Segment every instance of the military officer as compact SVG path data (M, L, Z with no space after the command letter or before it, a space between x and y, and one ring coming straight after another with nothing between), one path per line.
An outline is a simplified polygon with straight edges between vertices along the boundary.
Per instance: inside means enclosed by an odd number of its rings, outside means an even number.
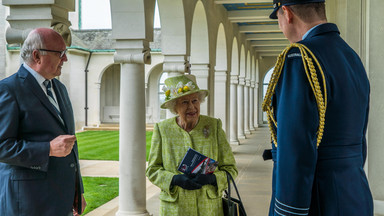
M327 23L325 12L325 0L274 0L274 9L269 18L278 19L279 27L291 43L279 57L274 70L263 105L263 109L268 115L272 137L272 157L274 162L273 179L273 190L269 216L281 215L373 216L373 200L365 173L363 169L366 157L366 132L369 107L370 87L366 72L359 57L353 50L340 36L340 32L335 24Z

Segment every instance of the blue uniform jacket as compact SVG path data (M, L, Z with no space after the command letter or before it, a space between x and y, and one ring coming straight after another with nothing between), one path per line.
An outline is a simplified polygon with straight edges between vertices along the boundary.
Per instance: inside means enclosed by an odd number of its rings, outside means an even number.
M319 119L315 98L304 69L302 59L298 48L292 48L286 56L285 63L273 98L274 114L277 121L277 139L278 147L273 146L272 150L274 163L273 178L273 193L269 215L277 216L285 215L358 216L373 216L373 201L363 166L366 158L366 131L368 118L370 89L368 79L362 63L359 57L339 35L339 30L335 24L327 23L314 28L305 39L299 42L305 45L312 51L319 61L325 74L327 93L327 108L325 116L325 124L324 135L319 147L316 146L316 142ZM321 76L317 75L322 83Z
M56 79L52 80L53 86L65 125L61 123L54 108L34 77L21 65L18 72L0 82L0 215L36 216L47 215L67 216L71 212L75 196L75 191L82 192L82 183L78 165L77 144L75 144L71 154L65 157L49 157L50 141L60 135L75 133L75 128L72 107L65 86ZM77 195L76 199L81 198Z

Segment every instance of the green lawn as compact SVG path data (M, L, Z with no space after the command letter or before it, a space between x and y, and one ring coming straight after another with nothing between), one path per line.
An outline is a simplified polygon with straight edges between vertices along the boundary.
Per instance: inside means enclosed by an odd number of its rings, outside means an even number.
M78 144L79 158L87 160L112 160L119 161L119 131L87 131L81 132L76 134ZM148 158L150 147L152 135L152 131L146 131L146 161Z
M118 196L119 190L119 179L117 178L95 177L83 177L84 191L85 191L84 196L86 200L87 204L86 208L83 215L93 210L107 202Z
M112 160L119 161L119 131L87 131L85 132L81 132L76 134L78 144L79 158L89 160ZM92 177L83 177L84 189L84 194L87 204L84 215L118 196L118 187L119 183L118 178ZM146 157L147 161L149 153L152 135L152 131L146 131Z

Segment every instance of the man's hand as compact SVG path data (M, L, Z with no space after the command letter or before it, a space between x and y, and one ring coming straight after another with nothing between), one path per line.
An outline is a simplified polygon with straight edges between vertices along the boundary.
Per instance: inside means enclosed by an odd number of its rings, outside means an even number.
M64 157L70 154L71 151L76 140L76 139L75 135L61 135L57 137L50 142L50 152L49 156L62 157Z
M84 194L81 194L82 202L82 208L81 212L82 211L81 213L77 212L77 200L75 200L75 204L73 210L73 214L74 216L78 216L82 214L84 211L87 204L83 195Z

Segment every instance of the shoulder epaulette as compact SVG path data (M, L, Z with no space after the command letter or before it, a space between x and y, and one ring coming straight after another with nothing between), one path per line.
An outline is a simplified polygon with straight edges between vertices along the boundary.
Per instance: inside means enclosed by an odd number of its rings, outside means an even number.
M317 133L317 148L321 141L323 135L325 122L325 115L327 104L327 97L325 76L320 64L314 54L305 45L297 43L293 43L283 50L283 52L278 56L276 64L270 80L266 94L262 105L263 111L267 112L268 122L272 140L277 148L277 140L276 131L278 124L274 117L273 113L272 98L275 92L275 88L280 77L285 61L286 57L290 58L289 57L294 54L292 57L298 57L299 54L302 59L304 67L307 77L316 99L318 109L319 117L319 125ZM322 76L323 92L320 86L315 66L313 62L315 62L321 76ZM287 56L288 51L293 48L298 48L300 51L300 53L292 53Z

